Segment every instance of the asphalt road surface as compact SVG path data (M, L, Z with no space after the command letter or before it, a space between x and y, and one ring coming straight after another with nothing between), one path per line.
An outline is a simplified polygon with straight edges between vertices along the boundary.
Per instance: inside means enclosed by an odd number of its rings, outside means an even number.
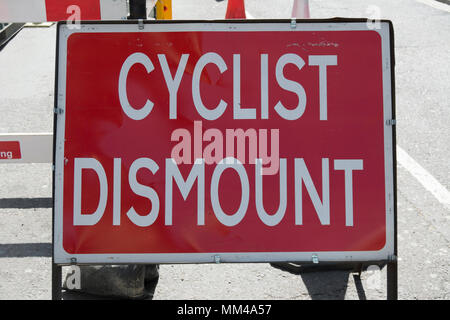
M398 225L399 299L450 299L450 125L450 41L450 6L436 1L400 0L395 1L385 0L311 0L310 4L311 18L348 17L364 17L388 19L393 22L395 33L397 124L398 162ZM247 264L163 265L154 299L386 299L386 270L363 272L360 278L347 271L335 271L298 274L281 270L265 264ZM0 299L51 299L51 164L0 164ZM52 132L56 28L52 26L47 28L25 28L0 51L0 133L39 132ZM225 17L226 1L204 0L173 0L173 19L221 19ZM292 1L246 0L247 18L291 18Z

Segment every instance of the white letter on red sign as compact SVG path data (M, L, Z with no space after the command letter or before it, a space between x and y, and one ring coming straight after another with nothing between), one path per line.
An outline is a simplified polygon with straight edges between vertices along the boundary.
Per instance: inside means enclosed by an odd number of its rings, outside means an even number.
M204 199L205 189L205 177L204 168L205 168L203 159L196 159L191 171L185 182L174 159L166 159L166 173L165 178L166 182L165 189L165 225L172 225L172 192L173 186L172 179L174 179L185 201L196 179L198 179L197 202L197 215L198 213L197 221L198 225L205 225L205 203Z
M268 75L268 54L261 54L261 119L268 119L268 103L269 97L268 90L269 92Z
M345 174L345 206L346 226L353 226L353 185L352 170L363 170L363 160L358 159L356 160L334 160L334 170L344 170Z
M301 117L305 111L306 103L306 94L303 86L299 83L285 78L283 72L285 65L290 63L296 65L299 70L305 65L304 60L299 56L295 54L285 54L280 57L276 65L276 77L277 81L281 88L296 93L299 99L298 104L294 109L286 109L280 100L276 105L275 109L280 116L287 120L295 120Z
M227 157L218 163L213 173L211 184L211 201L214 212L218 220L223 224L227 226L233 226L238 224L243 218L246 213L249 201L249 180L245 169L240 161L232 157ZM234 214L230 215L227 214L222 210L219 199L219 181L224 170L229 168L234 169L238 174L240 179L242 192L240 205L238 209Z
M120 225L121 203L121 159L119 158L114 158L113 177L113 225L118 226L116 225Z
M205 66L210 63L214 63L218 67L220 72L222 73L228 69L222 57L216 53L210 52L203 55L198 61L194 69L192 81L192 92L194 104L198 112L204 119L211 120L215 120L221 116L224 112L228 104L221 99L218 106L212 110L206 108L202 101L200 93L200 81L202 72Z
M155 69L150 59L145 54L137 52L130 55L125 61L122 66L119 77L118 89L119 95L119 99L123 110L128 117L135 120L141 120L145 118L152 110L153 106L153 102L147 100L144 106L140 109L136 109L131 106L128 99L127 94L126 88L128 73L132 66L139 63L143 65L146 69L148 74Z
M296 158L295 161L295 225L302 225L303 222L302 217L303 217L302 210L303 205L302 186L303 181L322 225L330 225L330 205L329 182L329 162L328 158L322 158L322 196L323 200L321 202L316 189L303 159Z
M233 119L256 119L256 110L251 108L241 109L241 83L240 58L240 54L233 54Z
M320 120L327 120L327 73L326 69L328 65L334 66L337 65L337 55L313 55L309 57L309 65L315 66L319 66L319 85L320 107Z
M74 187L73 222L74 226L82 226L95 225L100 220L103 215L106 205L108 193L108 186L105 172L99 161L93 158L74 158ZM91 214L81 214L82 176L82 169L91 169L95 171L99 179L100 187L100 199L96 211Z
M164 54L158 54L158 58L160 63L169 93L169 119L177 119L177 94L186 65L188 60L189 54L182 54L175 76L173 79L165 56Z
M152 206L151 210L146 216L139 215L132 206L127 213L127 215L132 222L137 225L143 227L149 226L154 223L154 222L158 216L159 210L159 200L158 195L154 189L150 187L141 184L137 182L137 171L142 168L147 168L154 174L158 171L159 167L152 159L148 158L139 158L134 161L130 167L129 172L129 183L131 188L134 193L140 196L148 198L151 202Z
M280 202L278 210L275 214L268 214L264 208L263 199L263 174L262 159L257 159L255 167L255 191L256 193L255 202L258 215L263 223L269 226L274 226L278 224L282 219L284 217L287 205L287 178L286 159L280 159L280 168L279 172L280 176Z

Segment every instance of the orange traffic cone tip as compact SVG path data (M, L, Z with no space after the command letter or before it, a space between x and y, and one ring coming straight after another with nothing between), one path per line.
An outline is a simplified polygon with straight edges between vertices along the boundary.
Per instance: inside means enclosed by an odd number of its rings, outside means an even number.
M228 0L227 9L225 19L246 19L245 9L244 0Z

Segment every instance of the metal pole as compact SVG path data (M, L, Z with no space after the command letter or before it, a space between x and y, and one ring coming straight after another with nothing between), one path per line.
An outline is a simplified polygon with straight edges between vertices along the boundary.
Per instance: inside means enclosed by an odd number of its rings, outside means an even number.
M62 276L62 267L52 262L52 300L61 300L62 296L61 288Z
M129 19L146 19L146 0L129 0L130 14Z
M398 298L398 266L397 261L393 261L395 262L389 262L387 265L387 300L397 300Z
M398 300L398 245L397 230L398 232L397 217L398 210L397 203L397 161L396 126L393 126L392 131L394 150L393 151L394 189L394 256L392 261L388 262L387 267L387 300ZM394 50L395 46L394 41L394 31L392 25L390 25L390 36L389 36L391 43L391 71L392 85L391 89L392 101L392 112L391 119L396 119L396 109L395 86L395 72L394 68L395 64L395 59Z

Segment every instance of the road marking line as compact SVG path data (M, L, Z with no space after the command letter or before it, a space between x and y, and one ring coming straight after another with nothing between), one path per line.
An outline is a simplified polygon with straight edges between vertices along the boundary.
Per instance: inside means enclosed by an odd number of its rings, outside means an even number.
M450 192L436 179L425 169L412 158L401 148L397 145L397 159L398 163L413 175L422 185L426 189L433 194L436 199L448 209L450 210Z
M432 7L438 9L445 11L450 12L450 6L444 3L436 1L437 0L417 0L415 1Z

